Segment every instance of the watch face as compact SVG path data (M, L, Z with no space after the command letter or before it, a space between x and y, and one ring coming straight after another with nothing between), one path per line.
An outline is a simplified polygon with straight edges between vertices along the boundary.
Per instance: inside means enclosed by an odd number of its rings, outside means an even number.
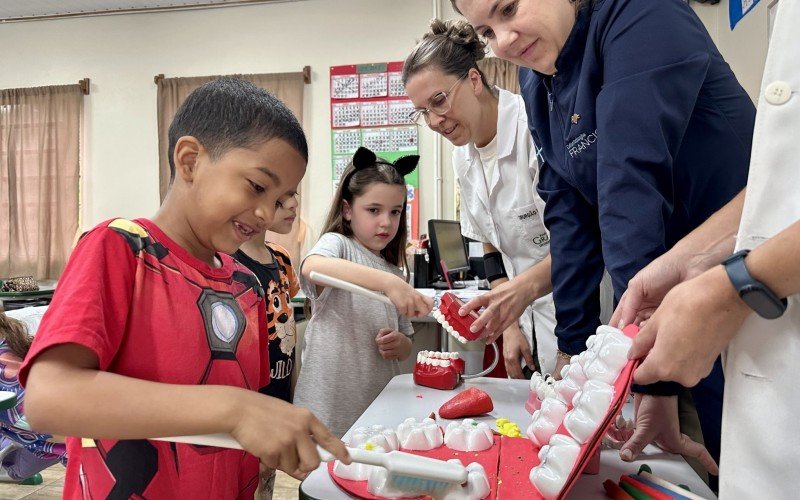
M770 297L763 289L753 286L749 286L742 290L740 294L743 301L752 309L761 316L767 319L774 319L779 317L783 314L785 307L783 303Z

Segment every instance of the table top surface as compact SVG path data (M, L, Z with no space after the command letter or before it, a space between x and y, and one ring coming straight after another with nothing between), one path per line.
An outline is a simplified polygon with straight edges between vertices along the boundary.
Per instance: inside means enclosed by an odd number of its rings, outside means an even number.
M411 373L394 377L358 420L354 424L345 436L345 442L354 428L379 424L389 427L395 427L408 417L423 418L428 416L456 393L472 386L480 388L490 394L494 403L494 410L489 414L474 418L493 427L497 418L507 418L516 423L524 431L530 423L530 416L524 408L529 392L529 382L525 380L482 378L470 380L453 391L443 391L414 385ZM644 451L639 461L631 463L621 461L617 450L606 449L601 452L601 466L599 475L584 475L570 492L570 498L606 498L602 483L607 479L618 481L620 476L637 472L641 464L647 463L655 474L676 484L686 484L694 493L707 498L715 498L711 491L681 456L667 453L650 444ZM300 485L301 496L327 500L352 498L337 486L329 476L325 463L311 473ZM623 411L629 419L633 407L629 402ZM438 418L437 422L445 427L451 420Z

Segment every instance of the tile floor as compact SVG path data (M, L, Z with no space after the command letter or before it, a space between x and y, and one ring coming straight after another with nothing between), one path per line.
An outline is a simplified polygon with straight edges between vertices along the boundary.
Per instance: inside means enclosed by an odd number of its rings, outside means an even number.
M42 471L43 484L34 486L28 486L0 483L0 500L43 500L60 499L63 487L65 472L65 468L59 464ZM299 481L285 474L278 472L273 500L297 500Z

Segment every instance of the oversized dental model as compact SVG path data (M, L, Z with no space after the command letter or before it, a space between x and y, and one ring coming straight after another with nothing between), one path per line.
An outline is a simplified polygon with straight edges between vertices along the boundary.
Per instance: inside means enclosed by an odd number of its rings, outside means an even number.
M488 497L490 493L490 488L485 469L478 463L474 462L465 466L468 474L467 482L462 485L453 484L445 490L436 492L436 498L442 500L480 500ZM403 488L397 484L403 481L390 481L388 472L385 468L375 467L369 477L367 487L368 491L377 497L392 498L416 498L421 492L417 489ZM462 464L458 459L452 459L447 462Z
M538 372L534 372L530 381L530 391L528 399L525 403L525 407L528 413L533 413L540 408L542 402L549 397L555 397L555 388L554 390L555 379L549 374L542 376L542 374Z
M370 427L361 427L354 429L349 439L348 446L353 447L358 447L369 442L376 446L382 447L387 451L399 450L399 439L394 429L385 428L383 425L374 425Z
M566 404L570 404L576 393L580 391L582 383L572 378L572 374L566 370L562 370L562 372L567 371L566 376L560 380L556 381L554 385L554 390L556 394L556 397ZM576 364L575 366L580 370L580 365ZM572 364L565 366L565 368L572 366Z
M493 435L492 431L488 425L470 418L467 418L460 422L452 422L447 426L444 436L444 442L447 447L453 450L462 451L482 451L490 448L493 444Z
M452 390L460 383L460 379L464 372L465 365L458 352L421 351L418 354L413 374L414 383L418 385L444 390Z
M531 423L527 429L526 434L536 447L542 447L546 445L559 428L568 410L566 404L558 398L547 398L542 403L541 408L532 415Z
M596 334L587 340L587 347L596 354L585 361L583 368L587 379L600 380L608 384L613 384L628 361L627 354L632 344L632 340L619 330L608 325L599 326Z
M354 462L347 466L336 459L333 468L333 473L338 477L343 479L359 481L369 479L373 470L380 467ZM356 447L362 449L379 453L386 453L391 451L375 445L370 442L366 442Z
M440 428L432 418L426 418L419 422L413 417L408 418L397 427L396 433L399 439L401 447L407 450L414 450L425 451L437 448L443 444L443 436Z
M610 385L599 380L589 380L584 385L581 391L576 394L573 400L573 409L568 412L564 419L564 426L577 442L582 444L589 440L605 416L612 402L614 394L614 388Z
M399 450L399 440L396 433L393 429L388 429L381 425L375 425L370 427L360 427L354 430L347 443L349 447L359 448L382 453ZM334 464L333 472L340 478L354 480L367 480L374 466L354 462L349 465L346 465L337 460Z
M542 447L539 453L540 464L532 468L529 475L529 479L536 489L548 500L556 498L565 485L571 471L580 453L580 445L571 437L556 433L550 440L548 445Z

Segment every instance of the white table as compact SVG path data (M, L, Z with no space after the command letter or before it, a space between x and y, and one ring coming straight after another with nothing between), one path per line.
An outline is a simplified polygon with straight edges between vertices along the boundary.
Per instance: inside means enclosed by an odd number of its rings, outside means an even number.
M442 391L414 385L411 374L395 376L346 434L345 442L353 428L381 424L388 427L395 427L408 417L423 418L435 411L456 393L470 386L478 387L491 395L495 407L490 415L475 418L492 426L497 418L505 417L518 424L523 431L527 428L531 418L523 406L529 394L529 382L524 380L481 378L471 380L452 391ZM621 462L617 450L602 450L601 455L601 466L599 475L584 475L570 492L570 498L589 499L594 498L607 499L602 484L605 479L613 479L616 483L621 475L636 473L643 462L650 465L655 474L676 484L681 483L689 486L692 492L706 498L715 498L711 491L680 455L667 454L651 444L645 450L639 461L632 463ZM337 486L329 476L326 463L317 468L300 484L300 497L323 500L348 499L352 498ZM439 425L446 425L450 420L438 419ZM631 412L630 403L625 410Z

